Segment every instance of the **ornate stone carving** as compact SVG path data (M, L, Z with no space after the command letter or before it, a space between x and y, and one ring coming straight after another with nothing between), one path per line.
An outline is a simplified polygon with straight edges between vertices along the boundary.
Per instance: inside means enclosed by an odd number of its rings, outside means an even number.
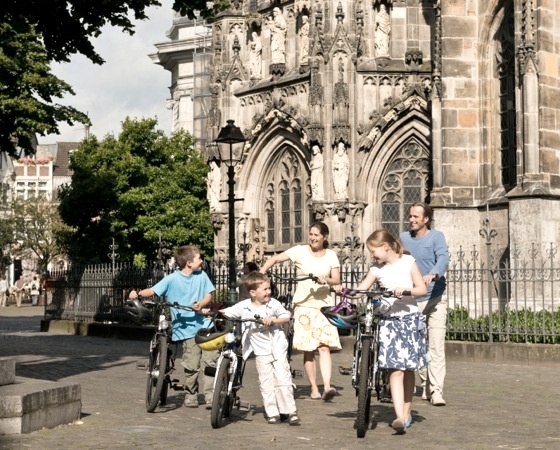
M223 215L224 214L218 213L212 213L211 216L212 225L215 232L219 231L222 229L225 222Z
M285 46L286 42L287 24L285 19L279 7L275 7L273 10L273 15L269 20L269 26L271 33L271 61L273 66L277 64L285 64L286 51Z
M298 33L299 39L299 50L300 48L299 57L299 63L303 66L308 65L309 61L309 30L310 32L309 17L306 15L302 15L302 24Z
M222 181L222 176L219 161L215 159L211 159L209 162L209 170L207 182L207 187L208 199L211 212L215 212L219 209L221 193Z
M409 69L414 70L418 69L422 65L423 59L423 55L421 50L417 49L410 49L405 54L405 63Z
M249 59L250 63L250 72L251 78L258 79L262 78L262 45L260 35L254 30L251 35L251 39L249 43L250 55Z
M376 58L389 57L390 55L391 20L391 18L387 10L387 6L383 3L380 3L378 11L375 17L375 28L374 32L375 40L375 54Z
M334 198L337 200L343 200L347 199L348 195L347 189L348 185L350 163L347 150L346 145L342 140L336 146L332 159L332 170L334 190Z
M311 159L310 166L311 174L310 178L312 197L313 201L320 201L324 200L323 180L324 178L324 162L322 149L318 144L313 144L311 150Z

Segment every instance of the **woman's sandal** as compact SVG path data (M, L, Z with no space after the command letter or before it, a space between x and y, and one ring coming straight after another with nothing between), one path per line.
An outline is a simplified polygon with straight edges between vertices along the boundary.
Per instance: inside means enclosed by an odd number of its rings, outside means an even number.
M323 401L327 402L332 400L337 394L337 392L335 388L331 388L324 392L322 397Z
M344 366L339 366L339 373L343 375L350 375L353 368Z

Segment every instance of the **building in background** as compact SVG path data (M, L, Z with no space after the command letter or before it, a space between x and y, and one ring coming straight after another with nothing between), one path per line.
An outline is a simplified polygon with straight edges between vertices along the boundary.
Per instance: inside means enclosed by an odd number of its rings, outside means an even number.
M176 125L187 129L213 152L212 142L228 119L233 119L248 139L235 174L236 203L237 243L245 237L250 245L248 258L261 258L307 240L307 227L316 219L327 223L331 231L329 242L345 263L362 254L364 239L376 228L384 227L396 233L407 227L409 204L427 200L435 209L437 227L445 232L451 249L481 247L491 238L505 259L513 245L531 242L541 246L560 243L560 107L557 100L560 83L560 4L537 0L421 1L387 0L362 1L296 0L232 2L232 8L218 16L212 27L211 50L204 36L203 54L209 73L200 68L202 83L198 86L194 58L198 40L188 34L193 25L175 17L169 43L158 46L158 60L172 75L171 95L173 104L180 106ZM213 212L216 257L227 258L227 204L221 202ZM227 191L225 165L220 166L222 193ZM203 99L198 108L193 101Z
M149 56L155 63L161 65L171 73L170 98L167 105L172 112L172 132L183 129L188 131L198 139L196 145L203 150L207 143L207 127L208 107L210 95L209 85L210 67L212 59L211 46L211 28L201 21L190 20L175 13L172 25L166 34L170 41L156 44L157 52Z

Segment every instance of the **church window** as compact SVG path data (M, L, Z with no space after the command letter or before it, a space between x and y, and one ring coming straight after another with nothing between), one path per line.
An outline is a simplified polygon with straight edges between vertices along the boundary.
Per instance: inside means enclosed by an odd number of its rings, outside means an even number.
M278 251L304 242L306 237L304 231L308 225L309 218L305 211L305 193L302 187L306 185L308 176L302 163L292 151L288 150L283 152L279 161L270 166L274 168L271 174L272 180L269 185L266 206L266 226L267 244L270 250Z
M415 141L411 141L403 146L396 154L388 165L382 186L381 205L381 226L396 236L406 228L410 206L415 202L426 200L429 187L429 162L427 150Z

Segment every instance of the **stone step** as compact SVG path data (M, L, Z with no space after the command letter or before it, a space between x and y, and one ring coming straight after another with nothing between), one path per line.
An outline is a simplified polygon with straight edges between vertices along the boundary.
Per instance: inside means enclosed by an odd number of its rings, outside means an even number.
M15 358L9 357L0 357L0 386L12 384L15 382Z
M27 433L44 428L51 428L64 424L68 424L80 419L81 411L81 385L77 384L30 379L17 376L14 384L0 386L0 434L18 434Z

